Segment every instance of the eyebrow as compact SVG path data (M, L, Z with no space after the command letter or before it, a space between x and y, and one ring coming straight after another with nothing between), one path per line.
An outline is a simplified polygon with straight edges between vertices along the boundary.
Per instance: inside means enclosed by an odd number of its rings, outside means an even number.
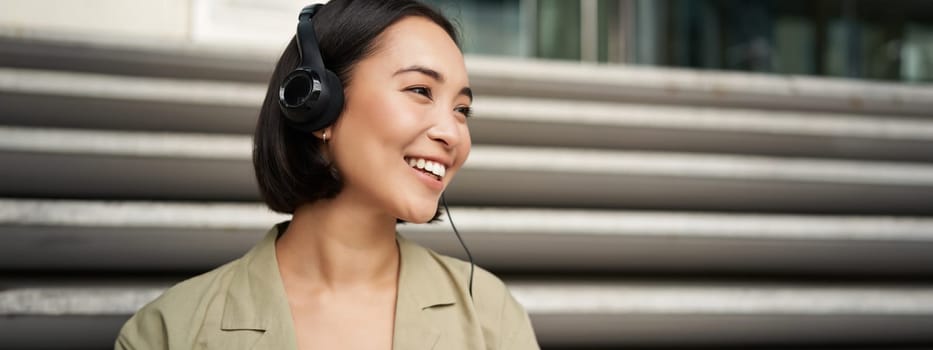
M393 74L393 76L411 72L417 72L432 78L436 81L442 83L445 81L445 77L439 72L433 69L417 65L415 65L400 69ZM469 98L472 103L473 100L473 95L471 87L464 87L460 90L459 95L465 96Z

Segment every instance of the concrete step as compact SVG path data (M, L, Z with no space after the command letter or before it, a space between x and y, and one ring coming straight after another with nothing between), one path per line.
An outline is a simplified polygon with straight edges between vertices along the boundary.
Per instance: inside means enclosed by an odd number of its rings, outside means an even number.
M928 215L933 211L933 164L853 161L704 154L511 147L479 145L474 147L466 166L448 190L449 199L457 205L622 208L690 210ZM6 169L0 175L0 195L8 197L47 197L183 200L226 200L251 201L257 199L250 156L251 143L248 136L97 131L0 127L0 162Z
M838 276L919 278L933 276L933 218L728 214L673 212L591 211L563 209L535 209L454 207L451 212L478 264L497 272L526 273L594 273L807 276ZM204 271L240 256L275 223L289 218L269 211L262 204L88 201L0 199L0 266L15 271ZM421 225L407 224L398 227L400 233L441 253L466 258L447 222Z
M56 126L61 127L138 130L184 131L248 134L254 127L265 89L261 84L249 83L138 77L35 70L0 68L0 123L11 125Z
M770 74L754 74L738 72L706 71L627 65L612 65L563 61L529 60L486 57L472 57L466 61L474 90L488 95L598 101L729 107L769 110L812 111L863 114L886 114L930 117L933 106L933 85L926 84L910 85L906 84L808 76L781 76Z
M867 116L810 112L796 112L692 106L667 106L636 103L596 102L551 99L507 98L480 96L474 106L477 114L470 122L471 133L477 142L502 145L650 150L831 158L898 160L933 162L933 120L882 115Z
M474 91L495 96L520 96L541 98L735 107L778 110L797 110L853 113L910 115L928 117L933 109L933 86L860 81L847 79L773 75L598 64L468 56L467 63ZM201 45L184 42L143 42L129 38L63 37L54 33L10 31L0 30L0 65L38 69L73 70L113 74L185 77L204 79L265 82L279 53L269 48L257 48Z
M263 82L268 80L279 53L247 47L235 46L221 46L162 40L141 40L127 37L96 35L92 36L55 32L13 30L0 27L0 66L34 69L99 73L132 76L166 77L249 82Z
M475 143L530 146L599 148L757 154L791 156L933 161L933 120L882 115L869 116L806 112L791 112L688 106L667 106L630 103L612 103L549 99L509 98L477 96L476 117L469 122ZM0 123L23 126L248 134L252 132L265 89L262 84L124 76L0 68Z
M933 289L929 285L915 286L771 284L731 283L690 283L536 282L517 281L509 284L513 293L530 313L541 343L550 345L679 346L697 346L832 345L929 344L933 339L933 334L928 331L933 324Z
M549 281L518 279L505 279L511 291L530 314L540 341L544 346L759 346L778 345L871 346L917 344L933 343L933 285L886 285L774 283L746 283L723 281L683 282L673 283L645 281ZM62 343L74 348L103 348L112 343L121 323L142 305L161 293L168 284L161 286L147 284L127 286L125 282L88 282L79 283L31 282L6 281L0 295L0 336L6 346L23 349L63 347ZM81 328L81 333L69 331ZM42 334L57 334L43 338Z

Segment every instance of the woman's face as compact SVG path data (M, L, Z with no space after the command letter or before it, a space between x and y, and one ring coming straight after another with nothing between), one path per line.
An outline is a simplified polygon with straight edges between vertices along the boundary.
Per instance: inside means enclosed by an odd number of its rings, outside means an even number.
M345 89L346 101L343 113L334 125L328 129L328 150L345 184L340 196L350 196L373 206L387 214L406 221L420 223L429 221L435 214L439 197L469 156L471 141L466 119L472 98L463 57L458 47L443 29L430 20L420 17L407 17L387 28L376 40L376 52L358 63L351 74L349 85Z

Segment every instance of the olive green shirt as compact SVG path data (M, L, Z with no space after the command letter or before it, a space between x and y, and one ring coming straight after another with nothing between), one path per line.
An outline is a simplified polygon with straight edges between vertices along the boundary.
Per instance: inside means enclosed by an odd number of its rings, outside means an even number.
M296 349L296 337L289 307L275 256L275 242L284 223L272 228L262 241L242 257L216 269L178 284L138 311L123 327L115 343L116 349ZM539 349L527 314L497 277L478 267L475 272L472 301L469 294L469 263L440 255L398 235L401 260L396 307L393 349Z

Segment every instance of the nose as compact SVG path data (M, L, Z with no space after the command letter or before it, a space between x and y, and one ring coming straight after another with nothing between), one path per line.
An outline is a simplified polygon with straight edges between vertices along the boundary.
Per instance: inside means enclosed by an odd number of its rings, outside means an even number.
M459 144L463 137L461 134L461 129L466 127L465 125L461 125L453 111L445 111L447 112L436 113L437 117L432 119L433 123L427 132L429 138L442 144L447 148L453 148Z

